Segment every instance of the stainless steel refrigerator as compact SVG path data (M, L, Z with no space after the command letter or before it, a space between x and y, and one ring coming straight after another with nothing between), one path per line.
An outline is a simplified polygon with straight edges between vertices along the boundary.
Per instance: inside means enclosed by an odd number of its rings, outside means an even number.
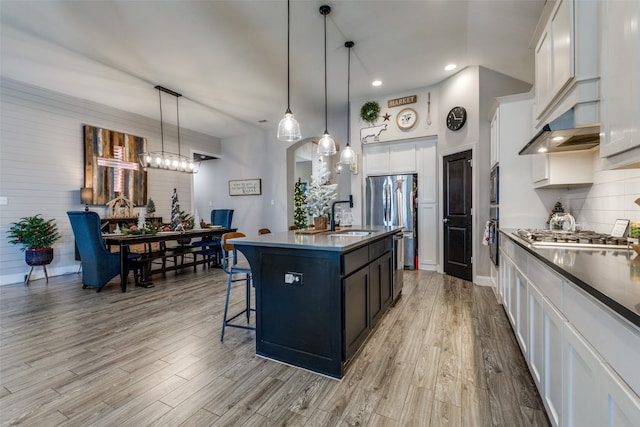
M404 269L416 269L417 243L417 201L418 191L416 174L410 175L396 175L367 177L366 184L366 202L365 219L366 225L403 226Z

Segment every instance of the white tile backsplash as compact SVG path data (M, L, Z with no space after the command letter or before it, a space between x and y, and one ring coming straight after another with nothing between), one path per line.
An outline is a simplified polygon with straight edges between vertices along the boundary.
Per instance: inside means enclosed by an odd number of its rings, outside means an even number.
M604 233L610 232L616 220L622 218L640 222L640 207L633 202L640 196L640 169L626 169L624 170L599 170L594 175L594 183L589 187L581 189L568 190L565 196L560 198L565 206L569 206L571 212L576 218L576 222L581 224L582 228ZM594 163L598 164L596 158Z

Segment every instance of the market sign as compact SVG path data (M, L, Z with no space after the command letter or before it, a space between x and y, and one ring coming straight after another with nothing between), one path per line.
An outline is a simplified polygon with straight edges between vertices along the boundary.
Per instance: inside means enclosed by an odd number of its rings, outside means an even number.
M413 95L405 97L404 97L388 100L388 108L390 108L404 105L409 104L416 103L417 101L417 95Z

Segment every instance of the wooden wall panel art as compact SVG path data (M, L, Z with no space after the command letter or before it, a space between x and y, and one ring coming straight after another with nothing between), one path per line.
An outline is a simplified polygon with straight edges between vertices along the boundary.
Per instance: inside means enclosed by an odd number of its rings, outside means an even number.
M83 128L84 132L85 168L85 186L93 189L93 205L105 205L111 200L121 195L133 202L134 206L144 206L147 202L147 172L141 167L138 159L140 154L146 151L147 142L145 138L92 126L86 124Z

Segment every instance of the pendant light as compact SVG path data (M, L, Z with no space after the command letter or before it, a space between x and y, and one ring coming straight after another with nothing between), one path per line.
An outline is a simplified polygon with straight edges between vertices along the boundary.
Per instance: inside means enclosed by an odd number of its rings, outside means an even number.
M318 142L318 148L317 153L322 156L330 156L336 154L336 147L335 142L328 132L327 119L328 114L327 111L327 44L326 17L332 11L329 5L324 5L319 8L320 12L324 17L324 74L325 108L325 128L323 136Z
M279 123L277 131L277 138L282 141L289 142L297 141L301 139L301 135L300 126L290 109L290 1L288 0L287 3L287 109L283 118Z
M346 147L341 151L340 158L340 163L345 164L351 165L355 160L355 153L350 144L350 113L351 109L350 102L350 74L351 70L350 63L351 49L354 45L354 41L347 41L344 46L348 48L348 68L347 89L348 109L348 113L347 138Z
M187 173L197 173L199 169L200 163L192 158L181 155L179 115L178 98L182 95L161 86L155 86L159 94L161 134L161 152L145 152L139 155L139 161L142 167L146 169L150 168L155 169L160 169L176 171ZM164 151L164 133L162 103L162 92L169 94L176 97L177 134L178 154L167 152Z

